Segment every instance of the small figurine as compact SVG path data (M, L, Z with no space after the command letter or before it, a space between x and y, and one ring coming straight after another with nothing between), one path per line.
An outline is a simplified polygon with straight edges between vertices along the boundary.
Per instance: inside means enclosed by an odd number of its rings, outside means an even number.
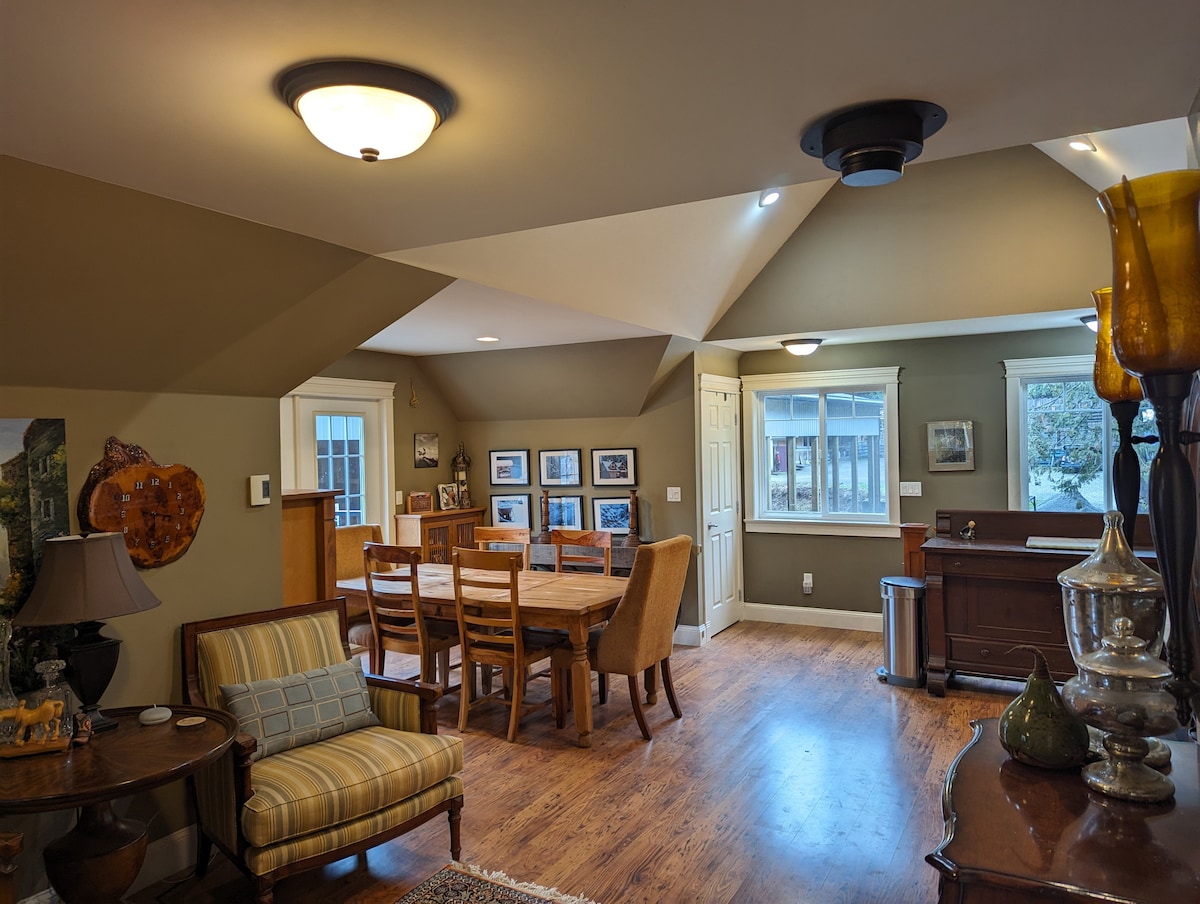
M91 719L89 715L82 713L78 713L75 717L75 732L72 742L74 745L79 746L86 744L91 739L93 732Z
M959 533L961 538L965 540L972 541L976 540L976 534L975 529L976 523L974 520L970 520L965 527L962 528Z

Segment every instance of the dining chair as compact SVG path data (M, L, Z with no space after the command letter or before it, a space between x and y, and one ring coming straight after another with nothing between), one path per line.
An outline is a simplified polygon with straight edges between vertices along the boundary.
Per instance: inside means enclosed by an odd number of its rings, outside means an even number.
M484 550L498 548L513 551L513 546L520 546L520 550L523 554L523 570L530 570L530 554L531 532L529 528L495 527L477 526L473 533L477 549Z
M611 576L611 558L612 532L603 530L590 531L566 529L553 529L550 534L551 543L554 551L554 570L562 573L564 564L572 566L572 570L600 569L599 573ZM582 552L585 548L592 552ZM564 548L574 550L567 552Z
M365 542L383 543L382 528L379 523L337 526L334 530L336 580L341 581L363 577L362 551ZM347 599L348 639L355 654L371 651L373 644L371 622L365 605L349 599Z
M504 678L501 690L481 694L472 699L470 694L460 694L459 731L466 731L469 710L487 700L496 700L510 707L507 741L514 742L523 710L554 704L563 697L558 688L559 676L551 673L551 699L530 705L523 702L529 666L550 657L554 649L564 643L562 635L523 628L520 608L518 577L521 571L522 556L514 552L455 548L452 553L453 577L461 647L463 681L467 681L476 664L501 668Z
M669 662L676 621L692 552L692 537L685 535L679 536L638 547L625 591L611 618L603 629L590 635L588 655L591 669L601 674L627 675L634 714L644 739L652 740L640 700L637 677L642 674L649 683L656 667L660 668L665 692L675 718L683 716L674 691ZM560 695L555 704L555 715L558 728L564 725L572 652L569 647L552 653L552 689Z
M367 602L373 634L368 667L373 674L383 674L386 654L388 650L420 657L420 681L435 684L439 676L445 692L458 689L449 685L450 650L459 644L456 626L446 621L428 619L422 609L417 568L422 558L420 549L365 542L362 552Z

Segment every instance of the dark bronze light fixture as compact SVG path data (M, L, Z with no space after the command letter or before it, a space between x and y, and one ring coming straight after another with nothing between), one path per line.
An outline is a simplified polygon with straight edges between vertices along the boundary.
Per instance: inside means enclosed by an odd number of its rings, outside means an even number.
M822 159L826 166L841 173L841 181L848 186L868 186L888 184L901 178L905 163L914 159L923 151L923 141L940 129L946 122L946 111L938 105L924 101L896 100L869 104L836 111L825 116L810 125L803 134L800 143L806 153Z

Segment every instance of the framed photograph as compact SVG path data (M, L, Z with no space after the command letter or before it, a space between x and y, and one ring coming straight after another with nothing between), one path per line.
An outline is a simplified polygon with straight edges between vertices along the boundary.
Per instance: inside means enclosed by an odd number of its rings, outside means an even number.
M530 485L529 459L529 450L501 450L489 452L489 469L490 481L492 485L517 485L526 486Z
M439 510L453 510L459 508L458 484L450 483L452 484L441 484L437 485L439 505Z
M409 493L406 502L406 510L408 514L428 512L432 510L432 495L428 492L414 491Z
M630 531L630 500L628 496L619 498L593 498L594 530L609 530L615 535L628 535Z
M543 450L539 451L540 482L542 486L582 486L581 449L559 449L557 450Z
M591 449L592 463L592 482L594 486L632 486L637 485L635 448L614 448L610 449ZM595 529L600 529L598 525Z
M568 529L583 530L583 496L548 496L548 523L544 526L544 530L561 529Z
M974 470L973 422L968 420L927 422L928 451L928 471L957 471Z
M531 527L531 515L530 494L513 494L509 495L491 495L491 516L492 526L501 527Z
M439 466L438 433L414 433L414 468L434 468Z

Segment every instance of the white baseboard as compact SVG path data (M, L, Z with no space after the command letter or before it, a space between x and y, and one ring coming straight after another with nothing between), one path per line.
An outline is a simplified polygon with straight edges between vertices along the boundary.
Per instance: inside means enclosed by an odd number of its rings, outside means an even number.
M703 646L707 641L707 629L705 625L698 626L680 625L676 627L673 637L673 643L684 646Z
M785 624L835 628L882 633L883 627L883 614L850 610L837 610L809 607L798 607L769 604L748 603L744 603L743 616L746 620Z

